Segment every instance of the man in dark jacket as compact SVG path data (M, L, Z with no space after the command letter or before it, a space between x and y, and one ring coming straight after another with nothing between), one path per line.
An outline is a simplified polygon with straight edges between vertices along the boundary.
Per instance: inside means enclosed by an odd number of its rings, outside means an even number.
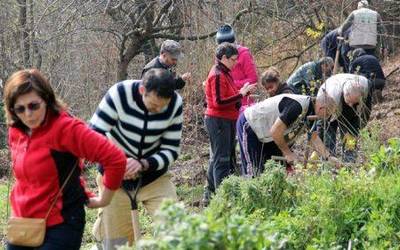
M316 61L312 61L305 64L301 66L288 78L287 83L290 86L295 90L297 94L303 94L315 96L317 92L319 87L331 74L333 69L334 63L333 59L329 57L323 57Z
M144 66L142 73L142 77L149 70L153 68L160 68L168 70L174 75L176 81L176 85L175 89L180 90L185 86L186 82L191 79L191 73L189 72L184 73L182 76L177 76L175 72L172 69L183 56L183 54L181 51L181 45L177 42L173 40L166 40L162 43L160 51L160 55L156 57Z
M320 43L320 46L323 52L326 57L330 57L334 59L335 59L337 47L338 47L338 40L337 42L338 32L336 28L325 35L322 39Z
M384 73L378 59L375 56L367 54L365 50L360 48L354 50L352 54L353 60L350 65L350 73L362 75L366 77L370 82L371 80L374 99L376 98L378 102L382 100L382 91L385 85L386 77L385 79Z
M334 29L325 35L322 39L320 43L320 46L323 52L325 57L331 57L335 61L337 49L338 51L339 49L339 59L338 57L339 66L343 67L343 72L346 73L348 72L349 64L349 59L347 54L351 49L347 42L339 43L338 39L339 35L338 33L338 29ZM344 34L344 38L347 39L349 31Z

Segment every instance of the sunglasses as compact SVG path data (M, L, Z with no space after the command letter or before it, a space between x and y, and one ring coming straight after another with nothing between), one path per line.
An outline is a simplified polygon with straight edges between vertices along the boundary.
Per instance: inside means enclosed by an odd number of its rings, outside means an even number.
M35 111L39 109L41 105L42 101L35 101L30 103L25 106L23 105L19 105L13 108L13 110L16 114L20 114L24 113L26 109L31 111Z

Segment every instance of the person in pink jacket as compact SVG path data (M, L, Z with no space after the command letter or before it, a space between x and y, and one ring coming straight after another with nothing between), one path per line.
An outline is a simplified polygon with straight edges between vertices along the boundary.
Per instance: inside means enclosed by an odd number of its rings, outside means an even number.
M235 84L238 89L242 88L246 83L257 84L258 78L256 66L253 58L248 48L237 44L238 53L238 59L236 64L231 71L232 76ZM216 40L219 45L224 42L235 43L235 33L233 29L230 25L226 24L218 29L216 36ZM254 101L251 97L247 95L242 98L241 103L241 112L247 107L253 105Z

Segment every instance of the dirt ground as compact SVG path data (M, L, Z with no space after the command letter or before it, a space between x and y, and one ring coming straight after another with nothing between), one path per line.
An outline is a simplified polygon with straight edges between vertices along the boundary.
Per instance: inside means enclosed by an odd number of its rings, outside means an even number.
M383 67L384 68L385 76L393 72L388 78L385 88L383 91L384 101L381 103L374 106L372 112L370 123L379 125L381 132L380 136L380 140L383 142L392 137L400 137L400 68L400 55L386 62Z

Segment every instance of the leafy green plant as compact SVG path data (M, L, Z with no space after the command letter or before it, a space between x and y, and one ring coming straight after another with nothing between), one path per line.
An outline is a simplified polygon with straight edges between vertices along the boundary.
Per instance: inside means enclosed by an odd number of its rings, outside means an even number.
M269 235L262 224L250 224L245 217L240 215L235 215L231 217L222 217L216 220L203 214L188 214L181 203L175 204L167 201L161 208L159 215L158 225L153 239L141 240L136 248L141 249L193 249L197 250L220 249L241 249L245 250L268 248L279 249L283 249L285 245L285 240L281 240L275 235Z
M372 154L371 156L371 160L369 165L370 167L375 169L380 173L388 173L386 172L392 173L396 172L399 170L400 162L400 139L398 138L392 138L388 140L388 146L381 146L378 151Z
M280 165L272 162L267 162L264 174L257 178L249 179L238 177L231 177L225 180L212 200L209 207L201 213L196 214L188 213L181 204L165 203L162 208L153 237L140 242L139 249L345 249L351 246L355 249L397 249L400 244L400 172L396 171L400 162L400 139L390 139L386 147L380 147L376 152L372 152L369 168L354 171L350 169L342 169L335 176L328 171L304 172L288 177ZM374 173L371 169L380 170Z
M372 152L376 152L379 150L380 146L379 140L379 136L381 133L381 128L376 124L369 127L365 128L360 131L360 150L365 162L369 162L371 159L371 154Z
M10 214L10 204L6 205L9 199L8 186L8 182L3 180L0 180L0 226L1 224L0 231L0 242L5 242L5 234L4 236L5 229L6 224L7 226L7 221ZM7 206L8 208L8 213L7 210Z
M246 179L234 176L229 178L223 182L214 198L211 202L209 208L205 211L216 218L229 214L240 214L249 215L256 212L265 216L271 215L285 209L291 205L294 197L293 193L295 190L293 184L286 177L286 173L282 166L271 161L266 164L264 172L260 178Z

